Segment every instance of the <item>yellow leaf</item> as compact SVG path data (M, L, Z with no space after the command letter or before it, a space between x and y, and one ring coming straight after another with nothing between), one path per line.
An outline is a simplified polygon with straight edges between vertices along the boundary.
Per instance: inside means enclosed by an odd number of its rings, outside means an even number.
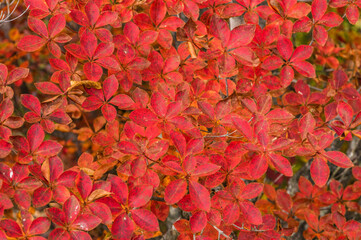
M16 41L19 40L20 37L19 30L15 28L12 28L9 32L9 37L12 41Z
M84 80L86 81L72 81L70 82L71 86L66 90L68 91L74 88L79 86L83 86L87 88L103 89L102 88L101 84L100 82L96 82L88 80Z

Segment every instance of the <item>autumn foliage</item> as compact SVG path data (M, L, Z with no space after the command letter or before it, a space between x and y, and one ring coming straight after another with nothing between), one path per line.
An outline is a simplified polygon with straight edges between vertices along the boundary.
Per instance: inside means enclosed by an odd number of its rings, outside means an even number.
M159 238L184 240L233 239L308 239L361 240L361 159L351 147L361 139L361 100L360 91L361 43L359 15L360 0L319 0L309 1L285 0L103 0L77 1L73 0L24 0L16 11L29 9L27 14L11 23L12 28L0 45L0 92L2 96L0 106L0 239L59 240L115 239L122 240Z

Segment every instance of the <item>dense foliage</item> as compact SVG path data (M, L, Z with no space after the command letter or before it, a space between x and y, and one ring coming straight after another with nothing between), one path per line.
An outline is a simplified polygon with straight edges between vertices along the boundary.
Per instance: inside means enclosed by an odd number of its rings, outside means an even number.
M361 138L360 64L360 43L359 0L319 0L304 2L293 0L102 0L77 1L73 0L25 0L15 11L19 14L29 6L27 14L10 23L11 29L2 34L0 65L0 211L0 239L58 240L117 239L145 239L163 236L167 239L292 239L299 235L306 239L361 239L361 212L361 158L349 149Z

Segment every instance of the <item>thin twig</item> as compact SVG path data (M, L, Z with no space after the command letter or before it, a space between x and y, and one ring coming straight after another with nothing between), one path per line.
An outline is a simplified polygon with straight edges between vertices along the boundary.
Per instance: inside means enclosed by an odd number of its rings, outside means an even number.
M225 80L226 94L227 99L229 95L228 86L228 79L226 76Z
M219 236L221 235L227 238L228 239L232 239L230 237L225 234L222 230L215 226L211 224L210 224L212 227L218 231ZM219 239L219 237L217 238Z
M153 196L152 195L151 200L157 201L164 202L165 202L164 198Z
M234 131L230 133L228 131L227 133L222 135L218 135L204 136L206 138L215 138L226 137L230 137L230 135L231 135L237 131L238 130L234 130Z
M0 14L0 24L10 22L15 20L19 18L25 14L30 7L30 5L28 6L27 7L21 14L14 18L10 19L11 15L12 16L16 9L18 5L20 0L17 0L15 5L12 10L10 10L10 6L16 1L14 0L11 3L7 0L6 1L6 3L2 3L0 7L0 9L4 8L2 5L6 4L6 9L5 11L1 11ZM6 14L5 12L6 11Z
M242 226L243 227L241 227L237 225L234 224L232 225L240 230L243 230L253 232L263 232L266 230L252 229L247 229Z
M313 90L322 92L323 90L323 89L315 87L311 85L307 85L311 88L309 89L313 89ZM297 80L295 79L292 80L293 83L297 83Z

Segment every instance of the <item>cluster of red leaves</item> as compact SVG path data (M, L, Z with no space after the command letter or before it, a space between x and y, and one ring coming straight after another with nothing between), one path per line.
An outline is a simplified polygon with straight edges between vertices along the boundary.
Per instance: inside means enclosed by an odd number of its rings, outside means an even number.
M17 45L19 51L32 52L43 51L54 71L47 81L35 81L35 90L17 97L12 84L27 77L30 71L25 68L16 68L9 72L7 66L0 64L0 76L2 100L0 104L0 220L0 239L78 239L83 240L92 239L89 231L102 228L101 239L144 239L159 236L173 229L160 229L159 223L166 221L171 208L178 208L187 213L171 226L179 232L179 239L280 239L296 233L302 220L309 226L303 235L306 239L360 239L361 223L348 218L347 212L361 213L361 208L357 201L361 195L361 167L356 166L344 152L327 150L334 141L350 141L355 137L361 137L361 97L351 76L339 61L342 56L329 38L330 30L343 24L357 24L360 1L334 0L315 0L309 3L292 0L160 0L90 1L24 0L29 7L28 26L33 34L23 36ZM310 179L299 178L297 194L291 195L278 184L279 177L293 177L296 158L310 162ZM68 151L58 133L75 136L78 147L87 151L77 157L77 164L67 169L61 158ZM352 168L354 180L344 187L339 181L330 178L330 169L339 168ZM302 31L309 37L307 45L296 45L294 39ZM330 74L321 76L316 67L327 65ZM235 25L235 19L242 19L242 24ZM13 113L17 104L23 108ZM321 89L311 86L315 81ZM279 173L272 178L271 171Z

